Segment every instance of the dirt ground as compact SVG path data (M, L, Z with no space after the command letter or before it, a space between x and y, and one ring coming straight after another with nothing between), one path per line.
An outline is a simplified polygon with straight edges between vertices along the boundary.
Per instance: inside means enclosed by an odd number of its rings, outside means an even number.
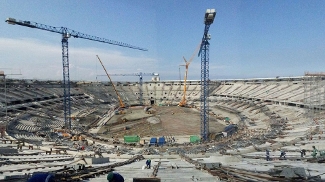
M100 136L111 137L116 137L120 138L126 135L138 135L141 137L149 137L170 136L193 135L200 135L200 112L194 108L190 108L170 106L157 106L152 108L154 114L146 114L143 108L136 107L127 109L124 114L114 116L108 121L106 125L102 127L98 133L104 133ZM217 121L214 116L210 116L209 123L209 133L219 132L224 129L225 125L222 121ZM149 122L150 120L159 121L159 123ZM124 119L128 120L125 122L122 120Z

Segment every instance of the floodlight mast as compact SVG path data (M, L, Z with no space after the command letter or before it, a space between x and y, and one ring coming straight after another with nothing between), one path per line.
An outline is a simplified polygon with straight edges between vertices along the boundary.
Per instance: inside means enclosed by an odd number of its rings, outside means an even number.
M216 13L215 9L207 9L204 17L204 21L205 27L200 50L198 54L199 57L201 54L201 93L200 97L201 103L200 107L201 125L201 137L203 141L207 141L208 140L209 128L209 104L207 99L209 95L209 46L210 34L208 34L208 33L210 26L214 21L216 14Z

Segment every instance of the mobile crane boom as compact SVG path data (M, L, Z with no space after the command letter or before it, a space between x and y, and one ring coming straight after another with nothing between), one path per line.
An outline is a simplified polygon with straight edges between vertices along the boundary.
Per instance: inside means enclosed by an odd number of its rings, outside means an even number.
M188 73L188 69L191 62L192 62L195 55L199 50L201 46L201 42L200 42L197 47L195 51L189 61L186 60L184 56L183 55L184 62L185 60L185 65L179 65L181 66L185 66L185 68L186 70L185 69L184 83L183 96L179 104L179 106L184 107L186 104L186 84Z
M116 88L111 79L105 67L100 59L98 55L96 55L102 66L106 73L106 74L110 81L113 86L114 90L117 95L121 109L122 108L126 107L125 106L119 94L116 89Z

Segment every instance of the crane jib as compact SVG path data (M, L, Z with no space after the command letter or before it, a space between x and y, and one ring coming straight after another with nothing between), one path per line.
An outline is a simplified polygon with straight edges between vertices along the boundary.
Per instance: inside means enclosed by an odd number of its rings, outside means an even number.
M31 28L35 28L65 35L70 35L64 37L68 38L70 37L86 39L99 42L106 43L123 47L144 51L148 51L148 49L135 46L125 43L108 39L102 38L99 37L86 34L70 29L66 27L56 27L43 24L29 21L25 21L17 20L13 18L7 18L6 22L9 24L15 25L19 25Z

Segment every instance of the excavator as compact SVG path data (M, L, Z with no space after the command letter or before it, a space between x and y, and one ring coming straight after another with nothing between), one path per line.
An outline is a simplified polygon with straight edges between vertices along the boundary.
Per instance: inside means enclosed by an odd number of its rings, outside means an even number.
M179 104L178 105L178 106L183 107L187 106L186 105L186 93L187 89L186 88L186 84L188 73L188 68L190 64L193 60L194 56L196 55L199 50L201 46L201 42L200 42L192 56L189 61L186 60L184 56L183 55L184 62L185 60L185 65L179 65L181 66L185 66L186 69L184 79L184 83L183 96Z
M111 79L106 69L103 64L98 55L96 55L102 66L106 73L106 74L108 77L110 81L113 86L114 90L117 95L119 102L120 108L125 108L125 105L122 100L119 94L116 89L116 88Z

